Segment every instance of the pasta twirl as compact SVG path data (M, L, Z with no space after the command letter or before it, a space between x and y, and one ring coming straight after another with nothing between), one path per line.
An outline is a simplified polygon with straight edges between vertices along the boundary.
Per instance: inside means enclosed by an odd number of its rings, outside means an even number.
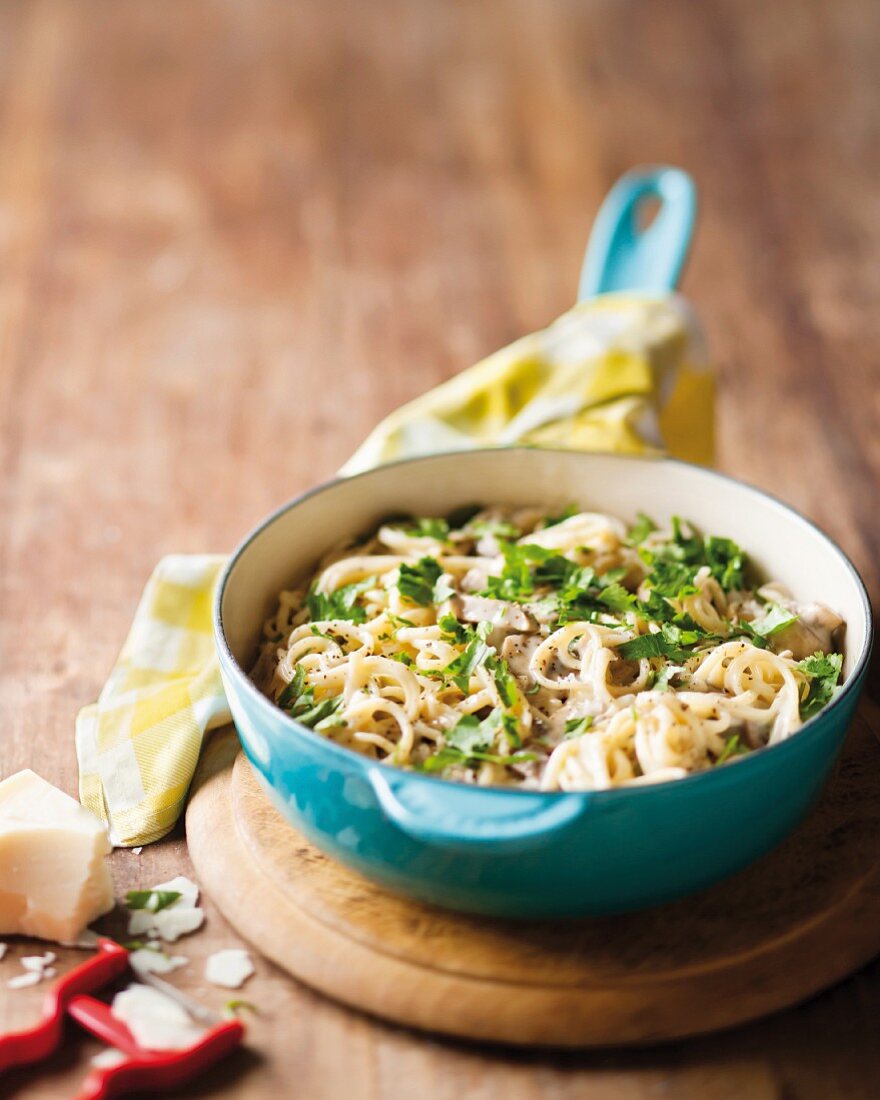
M363 540L335 549L303 586L280 594L277 610L265 624L264 640L253 677L265 692L295 719L338 743L383 762L465 782L554 790L597 789L680 778L789 737L832 698L842 669L843 620L819 603L800 604L779 584L760 585L743 549L727 538L704 535L676 518L665 532L641 515L630 527L615 517L572 509L548 517L540 509L487 507L444 517L411 517L387 522Z

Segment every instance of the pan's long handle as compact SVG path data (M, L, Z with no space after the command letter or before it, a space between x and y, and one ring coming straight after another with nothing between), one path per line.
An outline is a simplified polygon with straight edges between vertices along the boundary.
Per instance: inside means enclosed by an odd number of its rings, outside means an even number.
M692 178L682 169L666 166L636 168L625 174L612 188L599 211L587 247L580 278L578 300L613 291L640 291L664 293L676 287L687 255L696 217L696 189ZM645 203L657 205L655 216L646 227L640 221L640 211Z

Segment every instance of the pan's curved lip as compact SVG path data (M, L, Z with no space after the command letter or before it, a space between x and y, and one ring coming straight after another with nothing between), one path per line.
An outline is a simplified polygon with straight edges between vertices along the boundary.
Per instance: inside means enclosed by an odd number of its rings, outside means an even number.
M853 670L832 701L788 739L756 750L734 761L736 768L754 767L770 753L782 763L782 755L822 728L847 697L860 689L872 651L874 629L872 608L865 585L848 555L815 523L774 495L747 482L694 463L661 455L623 455L610 452L583 452L560 448L506 446L481 448L479 453L546 453L583 459L606 458L635 464L654 462L697 472L709 479L747 491L769 502L818 536L843 562L858 590L865 619L865 639ZM233 655L226 636L222 612L223 597L235 566L248 547L270 526L292 509L341 483L367 478L386 468L417 465L443 458L474 458L473 450L453 450L395 460L345 477L336 476L304 492L277 508L247 534L230 555L216 587L212 614L215 640L222 665L266 717L287 724L290 729L348 764L367 769L384 766L326 738L298 722L275 705L259 690ZM623 798L694 789L696 784L719 782L729 768L699 771L678 779L652 784L638 784L596 791L548 792L497 787L463 787L484 796L527 797L533 799L584 798L602 803ZM396 768L414 782L448 787L449 780Z

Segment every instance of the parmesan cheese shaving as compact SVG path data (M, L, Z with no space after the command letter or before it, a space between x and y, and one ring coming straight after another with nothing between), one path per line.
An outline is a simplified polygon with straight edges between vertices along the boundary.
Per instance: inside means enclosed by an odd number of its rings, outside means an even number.
M215 985L232 989L240 988L243 984L254 972L254 966L247 951L240 949L225 949L212 954L206 961L205 974L205 979Z
M154 950L147 948L141 948L132 952L129 957L129 962L133 970L138 974L147 973L154 973L165 974L186 965L188 961L187 957L175 955L170 956L161 951Z
M205 1030L194 1022L182 1006L158 991L141 984L133 984L115 996L111 1008L112 1015L125 1024L138 1044L147 1050L176 1050L186 1048L198 1040Z
M155 896L164 891L181 894L170 905L157 911L148 904L145 908L135 909L130 913L128 931L131 936L146 936L174 942L182 936L197 930L204 922L204 911L197 907L199 892L198 885L182 875L150 888Z

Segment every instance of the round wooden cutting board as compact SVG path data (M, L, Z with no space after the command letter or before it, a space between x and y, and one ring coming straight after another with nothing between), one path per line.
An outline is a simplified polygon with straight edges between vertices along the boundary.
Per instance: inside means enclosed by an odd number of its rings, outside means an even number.
M237 930L262 953L296 977L339 1001L401 1024L473 1039L537 1045L586 1046L652 1042L705 1032L748 1021L794 1003L839 980L880 952L880 744L872 732L879 724L862 709L830 788L805 824L776 851L733 879L691 898L648 911L598 919L518 923L459 915L399 898L329 860L288 825L265 797L231 730L214 737L202 761L187 814L187 841L202 884Z

